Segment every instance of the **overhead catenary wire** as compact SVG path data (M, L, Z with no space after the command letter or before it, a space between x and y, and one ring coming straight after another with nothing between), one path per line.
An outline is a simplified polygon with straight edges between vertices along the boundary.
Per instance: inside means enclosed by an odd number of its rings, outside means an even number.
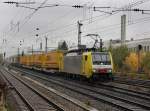
M114 32L109 33L111 32L109 31L115 30L119 28L120 28L120 24L112 24L114 25L103 26L105 27L98 28L96 29L101 29L101 31L99 33L103 34L104 32L108 32L104 34L106 35L114 33ZM131 24L127 24L127 27L140 23L146 22L150 21L150 18L149 17L145 17L147 18L136 19L136 21ZM64 32L65 35L67 33L65 32ZM60 34L61 36L62 34L62 33ZM58 35L57 35L58 37L60 36ZM95 30L94 28L93 30ZM114 26L115 26L115 27L114 28ZM105 30L104 31L104 29L105 29ZM90 29L90 31L91 31L91 30ZM69 32L69 31L68 30L68 32ZM86 33L85 32L85 34L86 34ZM109 34L107 34L107 33L108 33Z
M20 25L20 30L32 17L40 8L40 7L44 5L48 0L44 0L41 4L41 5L36 8L36 10L35 10L27 16L24 18L24 22ZM15 35L18 33L17 31L14 35L14 36L11 37L17 36Z
M139 0L141 1L137 1L136 3L131 3L131 5L129 6L124 6L120 8L117 9L122 9L126 7L133 7L141 4L146 2L150 1L150 0ZM102 19L105 19L117 13L119 12L117 12L113 14L112 15L102 14L100 16L96 16L95 18L102 17L103 16L107 16ZM84 22L90 20L88 19L84 19L86 20L81 20L81 22ZM51 31L56 31L54 30L51 30L44 32L47 33ZM93 20L92 22L94 22ZM43 32L42 34L44 34ZM94 18L94 17L93 16L93 18ZM76 24L76 23L75 22L75 24ZM84 25L85 25L85 24L84 23ZM57 30L57 29L56 28L56 30Z
M9 30L10 31L12 29L9 29L10 25L10 22L15 20L19 17L17 16L20 16L20 12L22 15L21 11L24 10L23 8L22 10L18 10L16 14L12 17L10 21L6 26L4 29L4 31L5 33L5 30ZM7 31L7 33L8 33L8 32Z
M73 24L76 25L76 23ZM53 29L52 31L54 31ZM141 3L142 3L142 2L141 1ZM61 28L60 27L60 29L61 29ZM65 29L65 28L64 27L64 29ZM43 34L44 34L44 33L43 32Z
M96 31L96 33L101 33L101 34L106 36L106 35L112 35L113 34L114 35L117 32L112 30L118 30L120 28L120 26L117 27L115 28L113 28L111 30L105 30L104 32L103 31L99 31L100 32ZM141 22L134 22L135 23L129 24L126 26L129 27L139 23L146 23L146 22L149 22L149 20L145 20ZM120 32L117 33L120 34ZM111 33L110 31L112 31ZM130 35L129 37L131 37ZM118 36L119 37L120 35ZM106 33L106 32L108 32ZM104 32L105 32L105 33ZM131 35L131 34L130 34Z
M65 35L74 31L76 31L76 30L68 30L68 31L64 32L64 34L63 33L60 33L54 36L56 38L56 37L62 37L65 34ZM102 34L102 35L110 35L111 34L111 35L114 35L114 32L112 32L110 33L109 31L112 30L112 29L109 29L109 30L108 29L103 32L107 32L108 33ZM141 22L140 21L139 22L138 21L136 23L133 23L133 24L128 24L128 27L129 25L133 25ZM117 27L120 28L120 26L117 26L116 28L115 27L113 27L113 30L117 29ZM119 24L114 24L114 26ZM107 28L107 27L104 27L104 28ZM65 36L65 38L68 36ZM108 26L108 28L110 27ZM102 33L102 31L100 31ZM144 19L144 18L143 18ZM142 20L142 19L141 20ZM112 25L113 26L113 25Z
M64 17L70 16L68 15L72 14L73 9L71 10L70 10L65 13L64 14L57 17L49 22L47 23L51 25L49 26L51 26L56 23L58 23L58 19L59 21L59 22L64 19L66 18ZM69 24L65 25L67 26L64 25L64 28L63 27L63 26L61 27L55 28L54 29L54 30L56 29L60 30L58 29L63 28L61 29L67 28L65 27L73 26L73 24L73 23ZM49 30L53 30L53 29L50 29L44 32L47 34L49 31ZM73 16L73 20L72 20L70 21L74 21L74 19L75 19L77 18ZM43 35L45 33L43 32L41 35ZM76 23L74 23L74 25L76 25ZM45 26L47 25L42 25ZM41 25L40 26L41 28Z
M130 7L132 7L143 3L149 1L149 0L141 0L135 3L133 3L130 5ZM72 6L72 5L60 5L60 6ZM28 16L27 16L30 19L30 16L32 16L32 14ZM40 6L37 8L37 11L39 8L43 6ZM106 7L100 7L100 8L106 8ZM118 9L121 9L125 7L119 8ZM53 5L53 4L49 4L49 5ZM110 7L107 7L107 8L110 8ZM26 24L26 22L24 24ZM127 7L127 6L124 6ZM111 14L114 15L114 14ZM108 16L107 16L108 19ZM102 16L100 15L100 16ZM84 20L84 21L86 21ZM129 7L129 6L128 6ZM111 16L111 15L110 15ZM28 20L27 20L28 21ZM20 28L21 28L21 27Z
M110 25L99 28L97 29L101 29L100 33L103 34L104 32L108 32L106 33L104 34L106 35L111 34L115 32L111 32L110 34L110 31L115 30L119 28L120 28L120 24L112 24L114 25ZM136 19L138 20L131 24L126 25L129 26L143 22L149 21L150 19L149 17L149 19L143 18L141 19ZM74 30L69 30L62 33L56 34L55 38L56 37L62 37L62 35L64 35L65 33L65 35L72 32L73 31L77 31L77 29L72 29ZM94 28L93 30L95 30ZM146 20L145 21L145 19L146 19ZM142 20L143 20L143 21L142 22ZM115 26L115 27L114 28L114 26ZM105 29L105 30L104 31L104 29ZM86 34L86 33L85 32L85 34Z

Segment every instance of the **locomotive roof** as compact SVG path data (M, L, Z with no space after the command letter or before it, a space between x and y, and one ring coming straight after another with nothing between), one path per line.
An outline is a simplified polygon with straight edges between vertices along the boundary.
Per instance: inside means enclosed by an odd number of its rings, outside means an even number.
M67 55L71 53L77 53L75 54L80 55L84 53L85 52L99 52L101 51L95 48L87 48L85 49L78 49L70 50L64 54ZM105 52L105 51L104 50L104 52Z
M98 49L94 48L87 48L85 49L76 49L70 50L66 53L74 53L72 52L76 53L74 52L78 53L89 52L89 51L94 52L98 51Z

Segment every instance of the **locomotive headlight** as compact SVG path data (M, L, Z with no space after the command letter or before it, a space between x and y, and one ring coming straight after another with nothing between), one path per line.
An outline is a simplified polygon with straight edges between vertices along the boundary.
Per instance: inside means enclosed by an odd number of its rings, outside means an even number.
M93 69L94 74L96 71L96 69Z
M110 69L109 68L108 73L111 73L112 71L112 69Z

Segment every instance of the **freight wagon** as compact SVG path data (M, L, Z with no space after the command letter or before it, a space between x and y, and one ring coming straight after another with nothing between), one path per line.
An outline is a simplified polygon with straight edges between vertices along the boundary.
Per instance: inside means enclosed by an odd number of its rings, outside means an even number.
M70 51L64 54L64 52L59 50L55 50L57 51L52 51L45 53L38 54L26 55L20 56L19 63L21 65L24 67L32 68L33 69L51 72L55 72L55 74L68 75L72 76L73 77L84 77L89 79L94 78L103 78L112 79L113 77L112 73L113 71L113 62L112 57L110 52L106 52L92 51L93 50L87 51Z

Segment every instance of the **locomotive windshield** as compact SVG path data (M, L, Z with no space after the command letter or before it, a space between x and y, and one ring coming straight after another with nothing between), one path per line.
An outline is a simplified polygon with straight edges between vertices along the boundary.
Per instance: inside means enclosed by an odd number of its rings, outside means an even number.
M110 57L109 53L92 53L92 58L94 66L95 65L110 65L111 64Z

